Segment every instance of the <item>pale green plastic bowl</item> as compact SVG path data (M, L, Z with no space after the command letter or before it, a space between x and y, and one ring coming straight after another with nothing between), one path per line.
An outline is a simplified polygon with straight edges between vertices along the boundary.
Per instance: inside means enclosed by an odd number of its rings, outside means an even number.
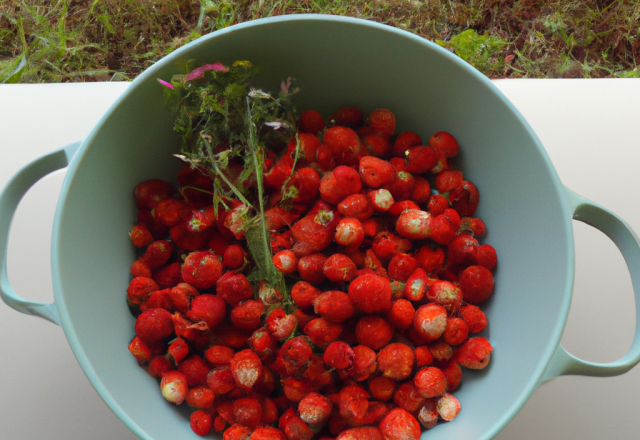
M0 195L0 289L4 302L22 312L40 316L61 325L82 368L103 399L125 424L141 439L198 439L190 430L187 410L178 411L161 398L157 381L140 369L126 348L133 335L134 319L126 308L125 295L134 253L127 234L135 221L133 189L138 182L153 178L173 179L181 164L171 156L180 146L172 130L172 118L163 106L163 90L155 78L170 79L179 60L194 59L197 64L249 60L264 67L258 85L267 90L277 90L281 80L291 75L302 90L297 98L300 109L315 109L326 115L342 105L357 105L365 114L376 108L390 108L398 119L397 133L411 129L426 139L439 130L451 131L462 146L457 166L479 188L481 200L477 215L489 225L485 241L496 247L499 257L495 293L485 306L490 325L483 333L495 347L493 361L485 371L465 371L460 389L455 392L463 407L458 419L425 434L430 440L491 439L514 417L541 382L562 374L615 375L627 371L640 360L640 344L637 332L628 354L611 364L595 364L576 359L559 346L570 303L574 271L572 218L580 219L604 231L617 244L627 262L638 299L640 252L636 236L622 220L603 208L568 191L559 180L541 144L525 120L489 80L453 54L413 34L368 21L333 16L303 15L264 19L233 26L198 39L161 60L138 77L80 145L72 145L37 160L16 174ZM54 304L43 304L24 300L11 289L6 274L6 243L12 215L22 195L38 178L69 164L54 222L52 252Z

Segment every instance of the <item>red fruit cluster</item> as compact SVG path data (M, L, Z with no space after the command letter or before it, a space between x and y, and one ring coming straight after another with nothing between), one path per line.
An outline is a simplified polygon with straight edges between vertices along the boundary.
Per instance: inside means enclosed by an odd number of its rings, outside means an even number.
M150 373L159 378L162 397L177 405L184 402L194 409L189 422L195 433L223 432L223 439L419 439L422 430L456 418L461 405L451 393L458 387L465 369L482 369L489 363L493 348L487 339L478 335L488 324L480 305L493 293L497 257L494 247L477 241L485 232L484 222L473 216L479 203L478 189L452 166L459 149L456 139L448 132L436 132L425 145L413 131L395 135L396 116L388 109L377 109L365 117L356 107L342 107L325 119L312 109L301 113L298 132L281 157L269 157L263 178L268 199L265 223L271 232L273 264L285 277L290 295L264 283L251 284L246 276L253 266L238 218L245 205L228 199L216 217L209 195L214 183L199 171L186 167L178 174L179 190L158 179L140 183L135 191L139 220L129 236L141 255L130 268L133 278L127 290L127 302L137 318L129 350ZM240 164L230 163L229 173L239 175ZM293 202L281 203L285 192L294 195Z

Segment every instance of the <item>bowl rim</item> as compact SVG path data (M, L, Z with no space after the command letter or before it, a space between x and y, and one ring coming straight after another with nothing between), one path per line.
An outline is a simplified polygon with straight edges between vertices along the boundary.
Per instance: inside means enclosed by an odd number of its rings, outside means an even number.
M59 313L61 325L73 352L86 376L106 404L137 437L147 440L154 440L119 405L97 374L78 339L74 325L67 308L61 284L59 259L61 248L59 237L62 223L61 219L65 208L67 196L77 169L81 164L89 147L99 135L104 123L142 83L156 80L158 71L181 59L184 54L212 40L244 29L292 21L321 21L343 23L373 28L401 36L445 55L460 68L473 76L504 104L517 119L533 142L549 172L561 205L566 238L567 271L564 289L564 294L553 330L534 373L521 391L514 405L499 418L494 424L479 440L486 440L494 437L515 417L537 388L560 342L567 321L572 296L575 267L574 239L573 235L572 216L565 194L566 188L561 182L547 153L534 131L518 110L488 78L462 59L440 46L427 39L398 28L372 21L350 17L321 14L291 14L248 21L206 34L167 55L140 74L109 108L92 129L83 141L69 164L62 186L54 217L52 237L51 257L54 300Z

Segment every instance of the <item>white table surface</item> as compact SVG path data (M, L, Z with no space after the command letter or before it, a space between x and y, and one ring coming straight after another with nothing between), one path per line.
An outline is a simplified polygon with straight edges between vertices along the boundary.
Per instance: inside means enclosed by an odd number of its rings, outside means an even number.
M619 214L636 230L640 230L640 79L596 80L501 80L494 82L527 119L545 147L561 179L568 187ZM80 368L60 328L46 321L21 314L0 303L0 438L4 440L33 439L132 439L136 438L105 405ZM0 85L0 188L21 167L40 155L83 138L128 84L124 83L93 83L88 84L20 85ZM622 376L610 378L562 377L542 385L514 419L496 438L500 440L640 438L640 366ZM620 358L630 346L635 326L634 299L629 275L619 251L601 232L574 221L576 244L576 280L572 305L562 344L572 353L587 360L606 362ZM9 242L9 278L15 290L30 299L50 302L53 298L49 260L53 213L65 171L59 171L45 178L34 186L22 201L15 216Z

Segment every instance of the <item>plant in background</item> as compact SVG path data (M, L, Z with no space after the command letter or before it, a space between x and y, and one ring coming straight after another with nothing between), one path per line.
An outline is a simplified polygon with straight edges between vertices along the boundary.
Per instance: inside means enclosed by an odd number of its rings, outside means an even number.
M321 2L212 0L58 0L45 2L41 0L0 1L0 82L45 82L130 80L167 54L202 35L251 20L282 15L315 13L355 17L394 26L445 46L473 65L490 78L517 77L636 77L639 41L640 2L585 0L580 2L529 0L502 2L445 0L417 1L326 0Z
M504 62L499 56L504 47L508 45L507 41L503 39L485 34L486 35L478 35L474 29L469 29L459 34L451 37L450 41L436 40L436 43L443 47L454 50L457 55L481 71L486 70L500 69Z

